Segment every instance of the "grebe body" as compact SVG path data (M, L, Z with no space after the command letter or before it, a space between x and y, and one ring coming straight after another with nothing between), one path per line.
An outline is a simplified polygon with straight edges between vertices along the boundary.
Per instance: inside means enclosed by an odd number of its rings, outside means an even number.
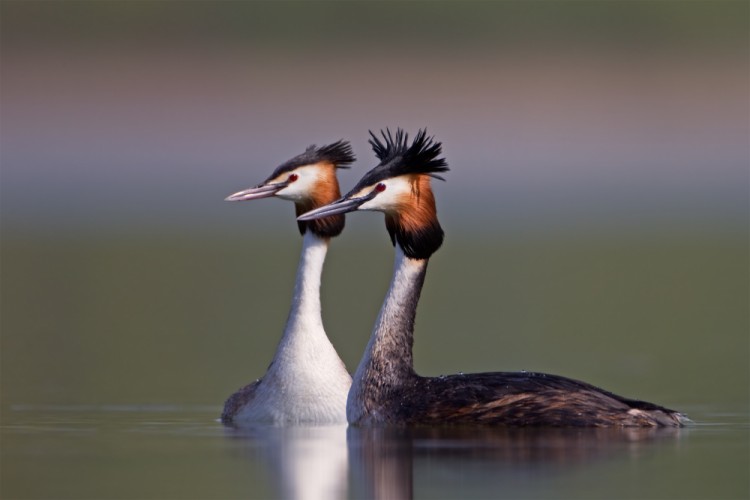
M396 249L393 277L364 355L355 373L347 404L347 418L351 425L454 425L549 426L623 427L680 426L689 421L683 414L650 403L624 398L586 383L559 376L535 373L511 373L497 372L422 378L414 372L412 352L414 324L417 306L426 273L429 258L442 244L443 232L437 219L434 197L429 179L449 169L441 157L441 145L420 131L410 146L406 134L399 130L394 139L390 133L383 133L384 143L372 134L371 144L380 161L343 199L302 215L298 220L307 220L358 210L377 210L385 213L387 230Z
M282 337L269 368L263 377L245 386L229 397L225 403L221 418L225 424L240 425L244 423L310 423L321 424L346 423L345 406L352 379L327 336L321 319L320 287L322 270L330 238L337 236L343 230L344 220L341 215L323 220L297 223L304 240L297 272L291 308ZM340 193L335 170L354 161L350 145L342 141L319 148L312 146L300 155L279 166L264 183L228 196L228 201L241 201L274 196L294 201L297 215L311 208L322 206L338 198Z

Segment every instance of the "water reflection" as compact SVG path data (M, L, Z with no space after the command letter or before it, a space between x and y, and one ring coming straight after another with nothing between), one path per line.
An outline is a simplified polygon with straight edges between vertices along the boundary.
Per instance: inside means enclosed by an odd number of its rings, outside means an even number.
M472 428L351 428L346 432L353 481L352 488L355 498L394 499L414 498L415 484L429 488L431 483L436 492L446 493L437 483L446 483L445 471L453 471L454 476L479 476L480 483L470 479L461 487L464 494L469 494L471 489L484 492L493 491L492 484L497 484L508 492L509 478L517 478L520 472L537 476L542 472L557 469L562 472L582 464L636 455L647 449L658 440L678 437L685 430L675 429L528 429Z
M407 499L419 496L482 493L501 490L505 495L512 495L513 489L528 486L519 484L519 478L534 482L548 475L572 473L582 465L615 463L619 460L638 457L655 449L657 443L677 443L685 429L544 429L462 428L397 428L391 427L361 428L341 426L321 427L275 427L260 426L244 429L226 429L229 437L246 441L240 449L249 460L265 462L278 497L287 499L337 499L342 498Z
M348 474L346 425L316 427L308 426L287 427L259 426L244 428L227 428L227 436L238 439L245 439L258 447L243 447L241 452L251 454L250 458L254 460L260 459L266 463L279 498L304 500L329 499L333 500L347 498Z
M125 406L50 406L16 405L0 407L0 458L1 468L0 498L393 498L651 498L749 498L747 477L750 441L748 408L743 402L733 405L681 406L699 423L683 429L580 429L388 428L366 429L338 427L260 427L235 431L217 422L218 407Z

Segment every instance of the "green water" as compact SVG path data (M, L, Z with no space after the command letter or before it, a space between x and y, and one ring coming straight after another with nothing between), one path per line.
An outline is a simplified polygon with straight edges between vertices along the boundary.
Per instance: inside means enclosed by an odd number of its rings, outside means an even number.
M346 428L257 429L239 433L225 429L215 421L224 398L241 385L261 375L270 361L287 313L300 241L292 232L264 240L228 234L86 235L53 238L4 233L2 256L2 498L291 498L306 492L323 498L383 496L443 497L744 498L749 492L747 239L741 234L718 231L709 233L635 234L507 234L494 240L453 236L432 260L417 320L415 355L418 372L428 374L496 370L536 370L583 379L623 395L648 400L687 412L698 424L678 432L512 431L381 431L377 434ZM324 319L330 336L350 370L355 368L390 277L392 253L386 239L345 233L331 248L323 282Z

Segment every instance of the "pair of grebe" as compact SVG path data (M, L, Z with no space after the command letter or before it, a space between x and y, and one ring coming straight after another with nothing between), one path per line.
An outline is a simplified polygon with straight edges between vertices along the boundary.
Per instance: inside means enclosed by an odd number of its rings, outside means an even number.
M414 372L412 350L416 310L430 256L441 247L443 236L430 183L448 169L440 144L420 130L412 142L400 128L395 135L383 131L381 139L371 133L370 143L380 163L368 172L346 196L339 198L335 170L354 161L349 144L341 142L321 148L310 147L305 153L280 166L263 185L231 195L227 200L242 200L276 196L295 201L300 229L305 238L293 303L287 327L266 376L229 397L221 418L226 424L253 421L328 423L348 421L352 425L456 425L633 427L681 426L690 421L683 415L655 404L624 398L586 383L550 374L497 372L422 378ZM393 276L364 355L351 382L349 377L324 332L320 318L319 287L323 256L329 238L338 235L343 228L343 214L359 210L384 212L386 227L396 251ZM308 256L313 246L322 247L316 259Z

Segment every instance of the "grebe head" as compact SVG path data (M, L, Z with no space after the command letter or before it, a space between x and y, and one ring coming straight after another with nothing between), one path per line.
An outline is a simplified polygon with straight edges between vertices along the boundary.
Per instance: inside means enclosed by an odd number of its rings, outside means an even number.
M320 147L310 146L302 153L278 166L266 180L257 186L240 191L227 197L225 201L244 201L272 197L276 197L295 202L296 216L338 200L341 195L336 173L336 168L347 168L356 160L348 141L340 140L334 143ZM344 215L338 215L314 221L297 221L301 235L308 229L322 237L332 237L340 234L344 226Z
M444 179L437 174L449 170L445 159L440 157L443 145L426 135L426 130L419 130L413 142L409 145L408 136L402 129L398 129L394 137L389 130L381 131L383 141L370 131L370 143L380 163L363 177L350 192L340 199L322 207L310 211L298 217L298 221L309 221L357 210L379 211L385 214L386 226L393 244L398 244L408 258L426 259L442 245L443 232L438 221L434 197L430 184L431 178Z

